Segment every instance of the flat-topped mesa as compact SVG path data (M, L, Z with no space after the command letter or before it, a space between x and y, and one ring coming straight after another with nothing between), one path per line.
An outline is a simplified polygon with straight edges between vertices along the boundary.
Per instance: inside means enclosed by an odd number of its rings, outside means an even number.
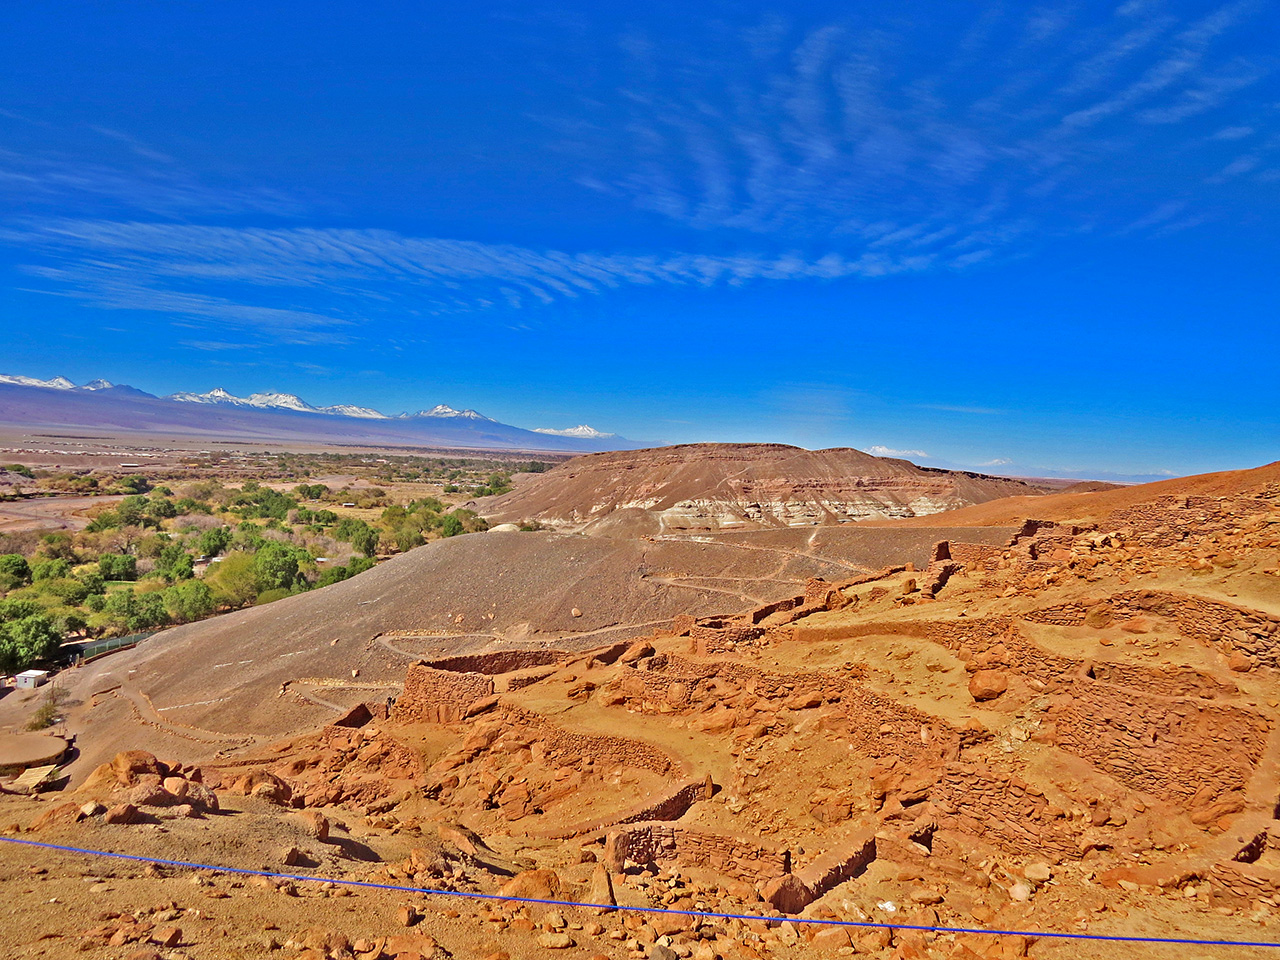
M487 514L499 522L535 519L552 529L577 530L609 536L721 530L744 530L836 524L853 520L920 517L999 498L1043 493L1043 488L1009 478L917 466L905 460L877 457L848 448L812 451L776 444L694 444L578 457L519 484L515 490L490 503Z

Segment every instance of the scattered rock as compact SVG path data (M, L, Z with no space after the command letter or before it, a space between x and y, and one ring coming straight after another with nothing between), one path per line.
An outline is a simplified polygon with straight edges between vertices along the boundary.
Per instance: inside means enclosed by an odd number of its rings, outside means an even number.
M545 948L557 950L570 948L576 945L574 940L569 934L562 932L547 932L539 935L537 939L539 944Z
M153 934L151 938L153 942L163 947L169 948L177 946L181 943L183 931L178 927L174 926L159 929Z
M562 885L559 875L553 869L536 869L523 871L504 884L499 891L502 896L509 897L535 899L559 899L562 891Z
M1024 876L1027 880L1037 884L1041 884L1046 882L1052 877L1052 870L1049 864L1041 862L1035 862L1027 865L1023 872Z
M305 863L305 858L302 852L295 846L282 847L278 855L279 862L286 866L297 866Z

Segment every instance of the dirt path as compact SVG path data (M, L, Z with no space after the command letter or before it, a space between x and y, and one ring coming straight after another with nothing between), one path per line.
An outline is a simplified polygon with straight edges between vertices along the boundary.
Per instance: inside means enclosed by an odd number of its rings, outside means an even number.
M108 506L122 501L124 496L104 496L88 497L78 496L74 497L53 497L0 503L0 531L5 533L38 530L59 530L78 531L88 526L90 520L77 514L93 506Z

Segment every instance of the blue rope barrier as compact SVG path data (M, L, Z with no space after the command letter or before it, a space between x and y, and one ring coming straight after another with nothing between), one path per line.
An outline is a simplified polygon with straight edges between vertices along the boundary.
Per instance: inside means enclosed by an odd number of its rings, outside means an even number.
M329 883L339 886L478 900L627 912L684 916L707 920L730 920L776 922L786 920L792 923L837 927L906 930L921 932L986 935L1129 943L1262 948L1280 948L1280 942L1221 940L1016 930L918 925L893 922L856 921L798 917L781 917L602 904L478 893L302 875L166 859L47 843L10 837L0 837L0 842L36 848L165 866L313 883Z

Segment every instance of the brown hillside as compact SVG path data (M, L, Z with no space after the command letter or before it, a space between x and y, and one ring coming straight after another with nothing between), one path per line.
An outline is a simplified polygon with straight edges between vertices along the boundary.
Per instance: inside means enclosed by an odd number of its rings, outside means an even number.
M555 528L611 536L628 536L702 530L753 529L830 524L860 519L924 516L1012 495L1041 493L1040 489L1021 481L978 474L922 468L904 460L879 458L848 447L815 451L777 444L693 444L634 451L602 453L575 458L543 474L523 479L516 490L490 503L484 512L498 522L536 520Z
M1146 484L1079 493L1064 492L1036 497L1015 496L974 505L949 512L947 522L956 526L1008 526L1028 517L1056 520L1098 520L1113 512L1161 497L1228 497L1255 496L1280 482L1280 460L1270 464L1248 470L1228 471L1170 479ZM929 522L914 518L901 521L903 526L927 526Z

